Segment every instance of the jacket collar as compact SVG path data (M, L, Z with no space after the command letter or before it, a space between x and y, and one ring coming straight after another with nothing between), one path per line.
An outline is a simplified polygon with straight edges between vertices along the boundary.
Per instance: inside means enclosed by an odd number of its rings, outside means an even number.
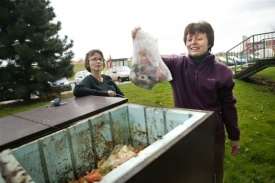
M201 62L198 67L200 67L200 68L205 66L208 65L212 64L215 60L215 56L214 55L210 53L210 54L206 56L203 58L202 58ZM196 67L196 66L193 60L195 58L193 57L189 55L188 55L187 59L189 63L190 64Z

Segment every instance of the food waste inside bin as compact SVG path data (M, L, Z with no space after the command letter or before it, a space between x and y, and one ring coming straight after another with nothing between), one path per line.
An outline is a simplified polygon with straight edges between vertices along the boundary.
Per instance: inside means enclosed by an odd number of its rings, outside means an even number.
M2 172L13 171L14 166L18 169L20 169L22 174L29 178L30 182L45 183L49 182L53 183L68 182L84 176L87 172L97 168L97 163L103 159L107 159L115 146L119 144L125 145L129 145L136 149L142 149L137 156L133 157L104 176L100 182L134 182L151 173L161 173L163 168L167 168L165 164L161 168L158 164L168 162L167 166L174 166L173 164L169 165L169 159L174 162L174 158L178 158L179 162L184 161L186 166L176 165L177 169L172 167L166 171L173 171L177 174L172 173L170 178L166 176L165 177L173 182L173 176L178 176L176 180L180 180L192 167L196 168L198 172L202 172L202 177L204 180L213 179L213 163L214 131L213 113L206 111L198 111L185 109L165 108L146 106L127 103L82 120L65 129L54 133L16 148L3 151L0 156ZM187 156L194 156L197 161L205 161L202 166L193 162L192 166L186 167L190 162L193 158ZM204 148L204 153L197 152L195 148ZM24 179L18 175L11 178L14 180ZM200 135L196 135L203 130L205 131ZM177 171L184 171L181 174ZM207 167L208 170L202 170ZM159 180L165 180L164 177ZM150 182L149 178L146 182Z

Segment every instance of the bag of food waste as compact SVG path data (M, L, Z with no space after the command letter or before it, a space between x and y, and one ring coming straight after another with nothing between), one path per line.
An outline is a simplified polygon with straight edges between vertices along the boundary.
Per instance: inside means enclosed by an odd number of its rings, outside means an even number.
M133 53L131 69L129 79L136 85L142 88L151 90L156 84L161 82L173 80L170 71L162 60L160 56L157 43L157 39L148 33L141 30L139 30L136 35L135 39L133 39Z

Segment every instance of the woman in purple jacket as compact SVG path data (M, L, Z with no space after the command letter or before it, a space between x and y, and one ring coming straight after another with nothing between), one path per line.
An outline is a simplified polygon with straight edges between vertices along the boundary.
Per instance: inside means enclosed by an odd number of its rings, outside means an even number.
M170 82L172 87L174 99L174 106L178 108L184 108L204 110L214 111L215 117L215 125L216 131L215 135L216 139L215 150L215 165L216 183L222 183L223 181L225 145L225 128L231 143L231 154L234 155L238 154L240 147L239 141L240 137L240 130L238 124L238 120L236 106L235 108L236 99L233 94L234 83L231 69L216 60L214 55L210 53L214 43L214 31L212 27L208 22L203 21L196 23L191 23L185 28L183 40L188 50L188 56L184 56L169 58L162 58L169 69L173 78ZM136 27L132 32L132 37L135 38L136 34L140 27Z

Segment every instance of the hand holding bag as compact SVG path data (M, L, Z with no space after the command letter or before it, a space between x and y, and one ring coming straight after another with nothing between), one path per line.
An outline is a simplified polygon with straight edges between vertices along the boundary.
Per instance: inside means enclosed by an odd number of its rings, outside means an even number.
M162 60L160 56L157 43L157 39L151 35L141 30L139 30L136 35L135 39L133 39L133 53L131 69L130 76L130 80L136 85L142 88L151 90L156 84L161 82L173 80L170 71Z

